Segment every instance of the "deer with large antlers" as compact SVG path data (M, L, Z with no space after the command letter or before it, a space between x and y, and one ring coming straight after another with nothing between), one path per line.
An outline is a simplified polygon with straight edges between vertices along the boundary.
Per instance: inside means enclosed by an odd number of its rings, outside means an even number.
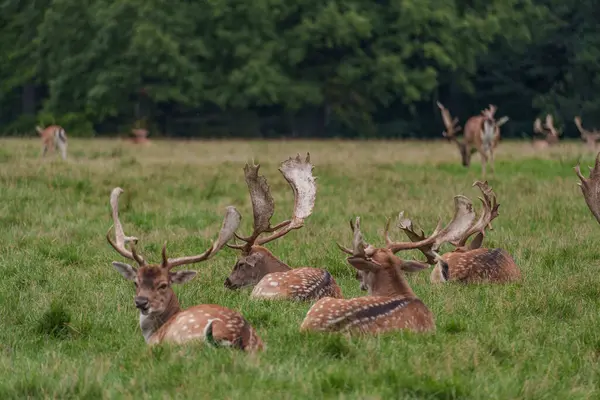
M486 173L486 165L489 159L492 172L494 168L494 150L497 146L500 139L500 127L508 121L509 117L505 116L496 121L495 114L498 108L494 105L489 105L488 109L482 110L480 115L474 116L468 119L464 127L464 135L462 143L456 135L461 129L456 118L452 119L449 111L440 102L436 102L441 112L443 121L446 129L443 133L444 137L456 143L459 149L463 166L469 167L472 154L476 151L480 153L482 161L482 173L484 177Z
M577 115L574 119L575 124L577 127L582 139L586 142L587 145L590 150L595 150L596 148L597 141L600 140L600 131L595 129L591 131L583 128L581 118Z
M499 204L497 203L496 196L487 182L476 181L473 185L478 187L484 196L479 198L484 207L477 221L471 200L465 196L459 195L454 197L455 211L453 219L437 236L434 241L423 246L419 246L419 250L426 256L428 264L435 265L430 278L435 283L450 281L457 281L467 283L505 283L520 280L520 270L509 253L500 248L490 249L481 247L486 233L486 229L491 229L491 223L498 215ZM425 238L423 231L419 232L415 229L413 222L400 213L398 225L412 241L419 242ZM439 249L444 243L449 243L456 248L452 251L439 256ZM476 235L468 245L467 242L472 235Z
M393 242L388 235L390 221L387 222L384 234L386 246L382 248L376 248L364 241L360 228L360 218L357 216L355 223L349 222L354 236L352 250L337 244L341 250L351 256L347 258L348 263L357 270L357 278L360 282L361 289L369 291L367 296L350 299L337 299L329 297L321 299L310 308L300 328L303 331L320 331L324 332L343 331L374 334L405 329L417 332L435 331L434 316L424 303L413 292L404 275L405 272L413 272L428 268L428 265L417 261L400 259L395 253L405 250L415 249L421 246L427 246L434 242L439 232L439 228L429 237L417 242Z
M172 269L179 266L197 263L210 259L231 239L240 222L240 215L234 207L228 207L217 241L204 252L198 255L176 258L167 258L166 243L162 249L162 261L158 265L150 264L135 250L136 237L126 236L118 215L118 197L124 190L117 187L111 193L110 202L115 232L115 241L110 238L111 227L107 234L107 239L110 244L120 255L137 263L139 268L120 262L112 262L116 270L126 279L134 282L136 293L134 299L135 305L140 313L140 326L146 342L151 345L167 342L178 344L190 341L203 341L215 346L228 346L248 351L263 350L263 344L253 328L240 313L216 304L206 304L198 305L182 310L171 285L184 283L194 278L197 272L181 270L173 273ZM130 244L130 250L125 246Z
M551 114L547 114L543 125L540 118L536 118L534 122L533 130L534 134L537 134L543 136L543 138L533 138L533 146L537 149L542 150L547 148L557 143L561 134L555 127L553 122L553 118Z
M600 151L596 157L594 167L590 169L590 175L588 179L584 177L581 172L579 163L573 168L580 180L578 184L584 197L586 203L590 211L591 211L598 223L600 223Z
M302 160L299 155L295 158L290 158L282 163L279 170L289 184L294 194L294 209L292 218L272 227L270 221L274 211L274 201L265 177L258 174L260 165L246 165L244 169L245 178L250 194L253 210L254 221L252 234L247 237L236 236L243 244L228 244L228 246L241 251L241 257L236 263L230 275L224 282L225 287L231 289L254 286L250 297L269 299L309 300L318 299L325 296L342 297L341 291L332 275L324 269L306 267L293 269L277 258L267 249L263 245L304 226L304 220L311 215L316 197L316 184L312 172L313 167L310 162L310 157L308 153L306 159ZM261 237L264 233L269 235Z

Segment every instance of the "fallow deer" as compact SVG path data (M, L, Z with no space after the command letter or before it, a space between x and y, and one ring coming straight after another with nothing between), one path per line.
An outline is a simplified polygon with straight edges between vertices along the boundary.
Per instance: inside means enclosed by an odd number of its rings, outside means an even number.
M452 120L449 112L439 101L438 103L446 129L443 134L447 139L456 143L460 152L463 166L469 167L472 154L475 150L480 153L482 161L482 175L486 176L486 165L489 159L492 173L494 169L494 150L497 146L500 139L500 127L508 121L509 117L505 116L496 121L495 117L495 113L498 108L494 105L489 105L488 109L482 110L480 115L474 116L468 119L464 127L464 135L462 143L455 135L460 130L460 126L457 126L458 118Z
M282 163L279 170L291 187L295 198L292 219L282 222L271 228L270 220L274 212L274 201L265 177L258 174L260 165L244 166L245 179L250 193L253 210L254 221L252 234L247 237L234 236L246 243L240 245L228 243L228 246L241 251L242 256L236 263L230 275L224 282L224 286L230 290L254 285L251 295L252 298L296 300L300 301L316 299L326 296L342 297L341 291L332 275L324 269L306 267L293 269L277 258L262 245L285 235L291 231L303 227L305 219L311 215L316 197L316 184L312 172L313 167L310 162L310 157L308 153L306 159L302 161L299 154L295 159L290 158ZM262 233L272 233L268 236L261 238Z
M543 126L540 118L536 118L534 122L533 130L534 134L542 135L544 138L533 138L533 145L536 149L541 150L545 149L557 143L561 134L555 127L553 122L553 118L551 114L547 114Z
M403 272L413 272L428 268L427 264L411 260L403 260L394 254L400 251L413 249L433 243L439 233L439 228L430 237L417 242L393 242L388 235L390 222L388 218L384 234L386 246L382 248L376 248L365 242L360 230L360 219L358 216L355 223L349 222L354 235L352 251L338 244L341 250L351 256L347 258L348 263L356 269L361 289L369 291L367 296L349 299L337 299L329 297L318 300L309 310L300 328L301 331L314 331L329 332L340 331L375 334L405 329L417 332L435 331L434 316L424 303L413 292L405 277Z
M506 283L515 281L520 279L520 270L509 253L499 248L490 249L481 247L485 236L486 229L492 229L491 223L498 215L499 204L497 203L496 196L487 182L476 181L473 185L478 187L484 196L480 198L483 205L483 209L477 221L471 200L464 196L460 195L454 197L455 211L453 219L442 231L433 242L418 248L426 256L428 264L435 265L430 277L431 282L436 283L450 281L457 281L465 283ZM398 225L412 241L421 241L425 236L423 232L418 233L411 220L403 217L401 212ZM440 256L438 252L440 248L445 242L455 246L454 250ZM468 239L475 234L475 238L467 245Z
M149 264L136 250L134 244L138 242L138 238L125 235L118 214L118 197L124 190L117 187L111 193L110 201L115 231L115 241L110 238L111 227L106 236L109 243L120 255L137 263L139 268L120 262L112 262L113 267L126 279L133 281L136 289L135 304L140 313L140 328L147 344L172 343L179 344L190 341L204 341L214 346L228 346L248 351L262 350L264 345L253 328L240 313L217 304L206 304L198 305L182 310L171 285L184 283L195 277L196 271L183 271L171 272L174 267L206 261L217 253L232 237L240 222L240 215L234 207L228 207L217 241L201 254L171 259L166 256L166 243L162 249L162 260L160 264ZM130 246L130 251L125 247L128 242Z
M59 150L63 160L66 160L67 156L67 136L64 129L57 125L52 125L45 128L39 127L41 126L36 126L36 130L40 136L42 140L42 144L43 148L42 154L43 158L49 150L53 151L55 149Z
M575 171L581 182L578 182L586 203L589 209L592 213L599 224L600 222L600 151L596 157L595 163L593 168L590 168L590 175L588 179L584 177L581 172L579 162L574 168Z
M589 149L595 151L597 141L600 140L600 131L595 129L591 131L584 129L582 125L582 119L577 115L574 119L575 124L577 127L582 139L585 141Z

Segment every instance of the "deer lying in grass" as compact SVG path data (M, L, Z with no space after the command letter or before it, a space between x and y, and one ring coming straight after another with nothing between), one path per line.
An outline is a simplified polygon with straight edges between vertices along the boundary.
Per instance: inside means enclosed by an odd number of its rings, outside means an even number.
M534 122L533 130L534 134L542 135L544 138L542 139L534 137L533 141L533 145L535 149L541 150L546 149L554 144L558 143L561 133L555 127L553 123L553 118L551 114L547 114L543 126L540 118L536 118Z
M578 116L574 117L574 121L580 133L581 137L586 143L589 149L595 151L597 141L600 140L600 131L595 129L591 131L587 130L583 128L581 118Z
M468 119L464 127L464 137L462 142L458 139L456 135L461 129L456 118L452 119L449 111L438 101L437 104L441 111L443 121L446 129L443 134L447 139L456 143L460 152L463 166L469 167L472 154L476 151L480 153L482 161L482 175L486 176L486 164L489 158L492 173L494 169L494 150L497 146L500 139L500 127L506 123L509 119L506 115L498 120L495 119L495 113L497 109L496 105L491 105L486 109L482 111L480 115L474 116Z
M305 267L293 269L278 259L262 245L285 235L291 231L302 227L306 218L311 215L316 197L316 186L308 153L305 161L301 160L299 155L294 159L290 158L282 163L279 170L291 187L295 198L292 219L282 222L271 228L270 220L274 212L274 202L266 179L257 173L261 165L244 166L245 178L249 190L253 208L254 224L252 235L245 237L235 236L246 243L240 245L228 244L228 246L241 251L242 256L236 263L230 275L224 282L225 288L234 289L255 285L250 297L270 299L308 300L317 299L325 296L342 297L341 290L329 272L323 269ZM264 233L271 233L268 237L259 237Z
M581 182L578 183L587 205L597 221L600 223L600 153L598 153L596 157L595 163L593 168L590 168L590 175L588 179L584 177L581 172L579 162L574 168L575 171Z
M64 129L57 125L52 125L45 128L42 128L36 125L36 130L41 137L43 149L42 154L42 158L46 155L49 150L53 151L55 149L59 150L63 160L66 160L67 156L67 136Z
M360 219L358 216L355 223L349 222L354 235L352 251L338 244L341 250L350 255L347 260L357 271L357 278L361 283L361 290L368 290L368 296L349 299L338 299L327 297L319 300L310 308L300 328L301 331L345 331L365 333L380 333L405 329L417 332L435 331L434 316L424 303L415 295L404 276L404 272L413 272L428 268L427 264L416 261L401 259L394 254L403 250L415 249L420 246L426 246L435 241L438 234L438 229L430 237L417 242L404 243L391 241L388 234L389 220L386 225L385 233L386 247L376 248L364 242L360 229Z
M436 283L450 281L457 281L467 283L505 283L520 280L520 271L513 259L505 250L497 248L493 249L481 247L485 234L486 229L492 229L491 221L497 217L499 205L496 200L496 196L487 182L476 181L473 185L478 187L484 196L479 198L483 205L482 213L476 222L471 200L464 196L455 196L455 213L453 219L442 231L433 242L418 248L427 258L427 263L435 266L430 276L431 282ZM406 218L401 214L399 220L399 226L412 241L421 241L425 236L423 232L417 233L411 220ZM441 256L437 253L444 243L449 243L455 246L454 250ZM475 238L467 245L468 239L475 234Z
M203 304L181 310L178 300L171 286L189 281L196 275L196 271L171 271L174 267L206 261L217 253L232 237L240 222L240 215L234 207L228 207L217 242L200 255L171 259L166 256L166 243L162 249L162 261L159 265L149 264L136 250L134 245L139 239L125 235L118 215L118 197L124 191L120 188L114 188L111 194L110 201L115 230L115 242L110 237L111 226L107 234L107 240L120 255L137 263L140 268L135 268L128 264L119 262L111 263L124 278L133 281L136 289L135 304L140 313L140 327L147 344L151 345L167 342L178 344L194 340L205 341L215 346L229 346L247 351L263 350L263 343L249 323L237 312L215 304ZM129 242L131 251L125 247Z

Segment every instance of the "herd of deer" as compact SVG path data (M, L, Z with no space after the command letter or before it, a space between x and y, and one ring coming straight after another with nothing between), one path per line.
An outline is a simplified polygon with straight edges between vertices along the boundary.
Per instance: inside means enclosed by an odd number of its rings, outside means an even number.
M495 120L496 105L490 105L478 115L470 117L465 124L462 143L455 135L463 129L459 124L458 118L452 118L450 111L437 101L437 105L440 110L445 129L442 134L448 140L456 143L460 152L463 166L469 167L472 154L479 151L482 162L482 175L486 176L486 165L489 161L493 172L494 164L494 151L500 140L500 128L510 119L506 116ZM534 136L532 144L536 150L543 150L557 143L561 134L556 128L551 114L547 114L544 123L538 117L534 122L533 128ZM596 143L600 138L600 131L596 130L590 131L583 128L580 116L575 116L574 122L582 138L591 150L596 150Z
M405 276L405 272L415 272L432 268L430 279L432 283L453 282L491 284L509 283L520 279L521 273L511 255L503 249L482 247L483 240L498 214L499 205L494 192L487 182L476 181L473 185L480 189L482 208L477 219L471 199L461 195L454 196L454 216L443 229L441 220L430 236L426 234L400 212L396 225L409 237L407 242L393 241L389 235L391 220L386 221L384 232L385 245L380 247L367 243L361 232L360 217L350 221L353 238L351 249L338 244L339 249L348 255L347 262L354 268L361 290L367 291L369 295L346 299L332 274L325 269L309 267L293 268L276 257L264 245L304 226L305 221L313 212L317 189L309 154L305 159L290 158L282 163L279 170L292 189L294 196L294 207L291 219L272 225L271 218L274 213L274 201L265 177L259 174L259 165L245 165L244 172L253 210L253 231L248 237L237 233L242 217L235 207L228 206L217 240L201 254L168 259L165 243L160 264L151 264L135 249L139 238L125 235L119 216L118 199L123 190L118 187L113 189L110 196L113 223L106 236L109 243L120 255L137 263L138 268L120 261L112 264L123 277L135 283L135 306L139 310L141 331L148 345L164 342L179 343L197 340L219 347L227 346L249 351L263 350L265 346L255 330L239 312L214 304L201 304L182 310L171 286L189 281L196 275L195 271L181 270L174 272L175 267L207 261L225 246L240 251L241 256L224 282L224 288L231 290L253 286L250 297L254 299L314 302L299 327L301 331L340 332L373 334L407 329L416 332L435 331L434 315L412 290ZM584 178L577 164L575 170L581 181L580 186L587 205L600 224L600 152L589 178ZM396 253L417 248L425 257L425 261L401 259ZM441 255L442 244L451 244L454 249Z

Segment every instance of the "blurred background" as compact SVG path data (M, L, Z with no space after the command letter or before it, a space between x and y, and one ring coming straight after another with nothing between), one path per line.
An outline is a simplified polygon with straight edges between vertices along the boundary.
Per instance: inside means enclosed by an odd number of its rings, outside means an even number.
M572 117L579 114L588 126L600 126L600 29L600 3L589 0L570 2L554 0L251 0L158 1L154 0L7 0L0 2L0 135L36 135L35 125L62 124L70 137L128 135L133 128L148 129L151 137L192 138L332 138L440 138L443 127L436 102L441 101L462 123L491 103L499 106L497 115L511 118L501 131L504 138L532 137L533 120L550 112L565 138L579 136Z

